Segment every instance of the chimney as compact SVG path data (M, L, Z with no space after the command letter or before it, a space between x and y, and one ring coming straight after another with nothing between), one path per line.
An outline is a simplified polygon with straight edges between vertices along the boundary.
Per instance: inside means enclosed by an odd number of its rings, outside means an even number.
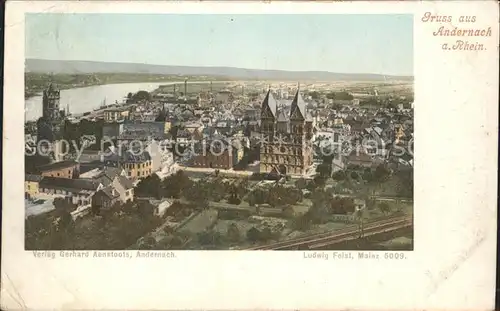
M184 96L187 97L187 78L184 83Z
M176 94L176 84L174 84L174 90L173 91L175 97Z

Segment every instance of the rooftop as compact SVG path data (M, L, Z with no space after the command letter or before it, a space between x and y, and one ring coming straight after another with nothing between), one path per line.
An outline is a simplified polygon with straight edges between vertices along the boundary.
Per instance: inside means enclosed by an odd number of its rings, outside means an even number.
M100 183L96 181L89 179L72 179L52 177L44 177L40 182L40 188L53 188L69 190L73 190L82 191L82 190L93 191L97 190Z
M44 165L40 166L39 165L39 170L43 172L44 171L49 171L61 169L71 167L78 165L79 164L75 161L70 160L66 161L62 161Z

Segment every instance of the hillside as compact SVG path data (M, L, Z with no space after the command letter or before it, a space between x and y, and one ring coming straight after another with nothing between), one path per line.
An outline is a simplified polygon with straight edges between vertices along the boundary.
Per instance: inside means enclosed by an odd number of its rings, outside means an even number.
M88 61L67 61L35 59L26 59L25 66L25 71L35 73L74 74L103 73L151 74L168 75L197 76L203 76L222 77L253 80L270 80L289 81L293 80L304 81L382 81L387 80L412 81L414 77L408 76L386 76L378 74L350 73L337 73L321 71L294 71L272 70L248 69L229 67L202 67L180 66L154 65L147 64L125 63L96 62Z

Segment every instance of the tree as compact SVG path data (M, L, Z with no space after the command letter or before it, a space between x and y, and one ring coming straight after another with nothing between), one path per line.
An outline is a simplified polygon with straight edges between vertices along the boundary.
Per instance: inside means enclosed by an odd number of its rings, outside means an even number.
M246 234L248 240L253 243L257 242L260 238L260 232L257 228L253 227L249 229Z
M331 165L330 165L326 163L321 163L323 164L319 164L317 168L317 172L319 173L321 177L326 178L330 177L331 175L332 169Z
M232 224L228 227L227 234L229 241L235 243L240 241L241 235L239 230L236 224L234 223L230 223Z
M369 182L373 181L373 175L370 168L366 168L364 172L362 177L364 181Z
M302 177L295 182L295 186L300 190L302 190L306 188L307 184L306 180Z
M152 236L148 236L141 239L140 240L138 244L138 248L142 250L151 250L155 248L156 244L156 240Z
M388 203L386 202L382 202L378 204L378 208L386 215L390 212L391 209Z
M374 174L374 179L379 182L385 182L390 176L390 171L385 165L381 164L376 167Z
M188 192L191 187L193 183L189 178L184 172L180 170L174 174L167 177L163 180L162 185L162 197L168 197L179 198L184 191L186 194L189 200L189 192Z
M358 222L359 238L362 238L364 235L364 209L360 209L362 210L357 210L354 214L354 216L357 220Z
M311 96L311 98L315 100L319 99L320 95L319 92L315 91L311 91L313 92L309 92L309 96Z
M157 174L151 174L139 182L135 190L136 195L138 196L149 197L153 197L157 199L161 198L162 194L162 184L161 180Z
M343 171L338 171L336 172L332 175L332 177L333 179L338 181L345 180L346 176L345 172Z
M324 186L326 182L326 178L322 176L315 176L313 180L314 184L315 184L315 188L319 187L323 187Z
M74 227L73 219L70 211L76 208L74 205L63 198L55 198L53 202L55 209L55 215L59 218L58 225L58 230L66 231L67 229L72 230Z
M209 206L209 190L205 183L206 182L200 181L195 183L190 187L186 193L189 193L188 199L192 201L201 209L207 209Z
M259 240L264 241L264 242L273 239L274 236L273 233L269 227L265 227L260 233L259 238Z
M218 202L220 201L225 197L226 193L226 189L223 183L218 179L216 179L216 180L208 185L210 192L211 200Z
M149 92L142 90L140 90L132 96L133 101L144 101L142 100L150 101L151 97Z
M250 193L247 198L249 203L249 204L253 203L253 205L266 203L266 202L268 195L263 189L257 188Z
M155 119L155 122L164 122L167 116L166 112L164 108L162 108Z
M292 227L294 230L303 231L307 230L310 228L311 224L310 214L309 213L305 213L305 214L299 216L294 219L292 223Z
M399 181L397 185L397 192L400 196L407 197L413 197L413 183L414 185L413 178L413 170L403 170L398 173Z
M319 189L314 192L311 197L313 205L311 207L308 212L310 218L313 223L322 223L326 220L328 212L328 204L331 199L329 195L323 190Z
M351 177L351 179L356 180L360 179L359 178L359 174L357 172L353 171L352 171L350 175Z
M329 99L335 99L336 95L335 96L335 92L331 92L329 93L325 96Z

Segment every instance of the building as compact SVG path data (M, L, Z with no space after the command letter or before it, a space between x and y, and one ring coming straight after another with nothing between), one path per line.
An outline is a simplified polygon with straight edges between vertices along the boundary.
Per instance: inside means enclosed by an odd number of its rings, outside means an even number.
M354 165L363 167L368 168L373 166L374 165L373 158L367 154L362 150L352 150L352 151L347 158L348 165Z
M61 161L41 166L38 169L41 176L64 178L70 179L74 178L78 178L79 174L80 166L78 162L72 161Z
M131 149L133 148L120 147L122 148L115 148L107 150L106 154L101 157L106 166L110 166L123 169L126 173L128 178L132 179L137 178L145 178L153 173L153 168L152 170L153 162L150 153L144 148Z
M40 192L45 194L54 195L63 195L74 204L78 206L90 205L92 195L102 186L99 182L87 179L75 179L51 177L43 177L39 184Z
M128 109L121 107L111 107L113 108L108 108L104 110L103 115L105 122L117 122L122 121L127 117L129 112Z
M59 160L62 153L60 141L63 135L65 113L60 108L60 91L51 83L46 90L43 91L42 104L42 117L37 120L37 141L39 142L43 141L51 145L53 152L51 155L57 162Z
M294 175L303 175L313 162L312 149L313 121L311 116L306 109L306 104L298 90L292 102L288 114L283 106L278 108L277 102L269 90L261 105L261 117L260 132L262 140L260 150L260 173L276 173Z
M226 104L230 102L233 98L233 95L231 91L227 90L220 90L215 96L215 104Z
M39 184L42 178L42 175L25 174L25 196L28 197L32 197L36 196L39 192Z
M123 123L117 122L110 122L112 123L107 123L103 125L102 132L102 137L105 138L114 139L118 137L123 131Z
M109 208L114 205L114 204L119 202L119 196L118 192L114 189L110 187L106 187L101 189L100 189L92 196L91 201L91 205L94 207L99 207L99 209L104 208Z
M168 199L167 199L163 201L155 208L154 214L158 216L163 217L169 208L173 205L173 201Z
M233 152L233 148L229 142L225 140L215 140L213 141L203 141L195 145L195 155L192 162L193 167L207 168L222 169L231 169L237 162L238 152Z

